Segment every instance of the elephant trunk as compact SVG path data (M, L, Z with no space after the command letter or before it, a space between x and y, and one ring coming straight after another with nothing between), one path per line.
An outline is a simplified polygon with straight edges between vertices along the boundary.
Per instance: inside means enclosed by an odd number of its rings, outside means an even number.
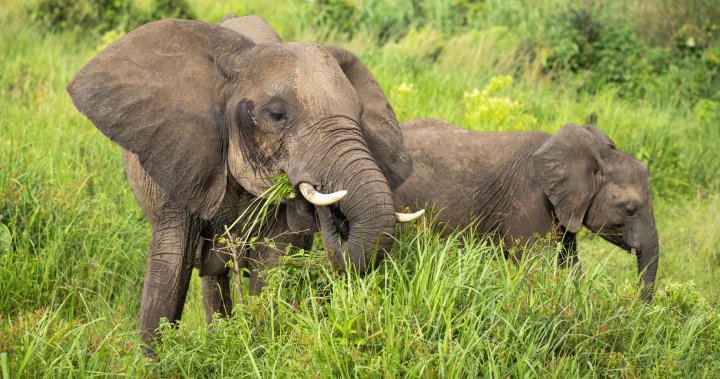
M365 273L370 270L374 262L382 259L385 251L391 247L392 241L391 235L395 227L394 209L391 193L385 178L381 171L370 160L356 165L365 167L347 170L347 176L338 183L349 192L347 196L337 204L326 207L316 207L320 223L320 227L325 246L331 255L331 260L335 268L341 271L347 271L347 264L360 273Z
M332 205L315 207L324 244L329 253L332 264L339 271L347 271L351 268L360 273L366 273L371 269L376 261L380 261L392 244L392 234L395 229L394 203L387 179L371 155L357 127L352 134L347 132L347 127L338 127L336 133L331 132L337 125L327 127L328 134L304 145L311 151L323 152L309 159L309 167L320 168L310 175L308 182L314 185L321 193L330 193L344 190L348 193L338 202ZM302 182L302 174L298 174L297 179Z
M642 286L642 299L647 302L652 302L654 286L657 270L659 254L659 249L658 236L654 221L647 226L641 235L641 239L636 251L638 264L638 272L641 276Z

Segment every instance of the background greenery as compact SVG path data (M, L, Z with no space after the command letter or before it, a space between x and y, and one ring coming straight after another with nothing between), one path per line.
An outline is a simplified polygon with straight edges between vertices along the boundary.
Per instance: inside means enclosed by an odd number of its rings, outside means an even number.
M230 377L304 376L421 377L528 376L713 377L720 371L720 286L720 197L720 6L713 0L670 1L450 0L433 2L376 0L241 1L123 0L38 0L12 3L0 8L0 371L2 378L111 376ZM139 352L136 326L149 231L124 177L119 148L99 133L73 106L63 87L88 59L126 31L154 19L175 16L215 22L229 12L261 15L286 39L340 44L357 53L372 70L402 120L430 115L477 130L556 130L566 123L595 123L614 139L619 148L649 163L662 251L655 300L651 306L637 302L634 258L584 231L579 248L584 272L560 270L540 258L507 263L477 236L459 236L442 240L428 229L427 221L401 229L391 260L365 278L332 274L321 252L314 250L288 259L263 295L235 308L233 319L204 326L198 279L194 278L180 329L165 328L165 341L157 347L159 363L147 363Z

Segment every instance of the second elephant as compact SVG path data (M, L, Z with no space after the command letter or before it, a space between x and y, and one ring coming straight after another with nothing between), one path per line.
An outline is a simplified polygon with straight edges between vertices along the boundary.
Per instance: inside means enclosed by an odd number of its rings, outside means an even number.
M547 236L561 240L564 246L562 258L576 261L575 234L584 225L610 242L637 255L638 269L644 283L643 300L651 301L658 262L658 237L656 229L647 167L640 161L618 150L608 136L594 126L567 125L553 135L544 132L488 133L470 131L438 119L416 119L401 124L402 133L414 165L413 173L395 192L396 206L434 206L439 210L438 221L449 230L460 229L472 224L479 233L497 232L505 246L511 249L534 245Z

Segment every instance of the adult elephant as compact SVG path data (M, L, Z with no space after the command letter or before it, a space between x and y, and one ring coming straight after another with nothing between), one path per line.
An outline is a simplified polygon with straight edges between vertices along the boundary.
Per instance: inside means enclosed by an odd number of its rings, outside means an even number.
M640 161L618 150L608 136L594 126L566 125L553 135L543 132L487 133L470 131L438 119L417 119L402 123L401 129L415 166L412 175L395 191L397 206L435 205L439 209L438 220L450 231L473 224L478 233L496 232L510 251L525 247L537 247L549 237L564 244L560 260L577 262L575 235L582 224L610 242L636 255L644 287L642 294L644 300L651 301L658 262L658 237L655 224L647 167Z
M273 184L270 177L283 173L304 196L282 204L266 221L259 236L277 237L280 243L302 243L303 233L317 219L326 246L337 269L364 272L391 246L395 220L391 188L399 184L412 170L394 114L372 76L354 56L345 56L363 77L359 79L346 74L328 49L313 43L256 42L225 27L196 21L169 19L146 24L110 45L84 66L67 87L75 106L103 133L123 148L127 175L136 198L152 226L152 239L141 302L140 327L145 342L150 342L162 317L174 322L180 319L197 250L202 251L203 292L214 294L219 287L226 296L213 295L205 302L207 314L228 312L228 278L222 261L209 252L215 238ZM251 293L257 293L264 284L260 272L275 263L276 252L263 248L248 253L243 263L251 270ZM380 143L365 136L380 136Z

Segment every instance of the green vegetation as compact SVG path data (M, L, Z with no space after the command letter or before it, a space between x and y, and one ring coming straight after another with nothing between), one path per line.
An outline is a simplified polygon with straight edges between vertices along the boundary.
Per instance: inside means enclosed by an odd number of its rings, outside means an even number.
M253 2L152 1L38 0L31 3L8 4L0 9L0 312L0 372L1 378L115 376L144 377L364 376L375 377L521 377L713 377L720 371L720 176L720 7L711 0L570 2L561 0L447 1L328 0ZM425 222L402 228L390 259L365 278L335 275L319 248L291 255L273 273L265 293L235 308L234 317L205 327L198 278L194 277L180 328L164 327L165 341L157 347L160 363L145 362L138 348L137 314L150 232L125 178L119 148L98 132L73 106L64 88L78 69L101 48L134 26L157 17L190 15L214 23L229 12L262 15L287 40L311 40L342 45L354 51L366 62L387 94L400 120L433 116L478 130L558 130L563 124L594 122L612 137L619 148L649 163L662 253L653 305L637 301L636 262L629 254L585 232L579 243L583 272L557 269L549 256L508 263L480 238L472 236L437 237Z

